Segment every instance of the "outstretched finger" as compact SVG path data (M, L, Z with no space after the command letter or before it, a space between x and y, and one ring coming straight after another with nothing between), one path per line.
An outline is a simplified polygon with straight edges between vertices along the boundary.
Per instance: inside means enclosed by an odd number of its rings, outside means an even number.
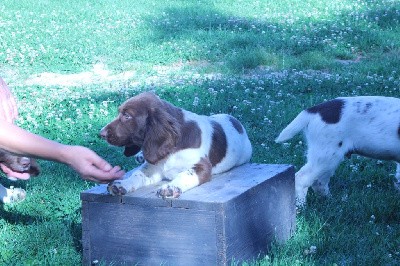
M108 183L114 180L122 178L125 173L119 166L115 166L117 167L114 167L108 171L104 171L104 170L93 167L90 174L83 176L84 179L92 181L99 183Z

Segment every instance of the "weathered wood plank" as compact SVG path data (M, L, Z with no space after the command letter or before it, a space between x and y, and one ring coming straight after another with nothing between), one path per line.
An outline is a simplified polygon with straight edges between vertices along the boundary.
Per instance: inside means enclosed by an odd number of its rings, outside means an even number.
M125 204L117 205L91 202L88 215L91 221L97 221L91 224L90 237L92 243L96 243L91 250L91 260L103 260L107 257L107 262L125 262L142 263L148 265L163 263L167 262L171 265L199 265L201 261L209 265L214 264L216 260L216 249L215 216L213 212L198 210L176 209L172 213L169 208L163 208L132 205L127 209ZM129 252L130 250L134 252L134 256Z

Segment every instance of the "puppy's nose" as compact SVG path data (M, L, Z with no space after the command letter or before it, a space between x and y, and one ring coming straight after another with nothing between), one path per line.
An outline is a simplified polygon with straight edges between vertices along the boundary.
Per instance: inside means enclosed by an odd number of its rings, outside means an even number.
M23 168L28 168L30 167L30 163L31 163L29 158L25 157L23 157L20 159L20 163Z
M105 127L101 129L100 133L100 137L104 139L108 138L107 137L107 133L108 131L106 127Z

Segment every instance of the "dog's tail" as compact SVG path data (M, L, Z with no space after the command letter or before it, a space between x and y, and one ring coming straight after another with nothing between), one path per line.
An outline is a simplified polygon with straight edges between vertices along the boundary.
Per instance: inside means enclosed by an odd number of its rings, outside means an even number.
M310 115L307 111L303 110L305 111L300 112L294 120L286 126L275 140L276 143L280 143L289 140L305 128L308 124L310 120Z

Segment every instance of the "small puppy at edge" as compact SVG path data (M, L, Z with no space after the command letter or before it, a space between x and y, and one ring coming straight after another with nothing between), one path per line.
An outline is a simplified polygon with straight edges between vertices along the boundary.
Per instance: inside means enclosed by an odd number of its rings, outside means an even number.
M304 131L307 144L307 162L295 175L296 202L299 207L305 204L308 187L312 187L314 191L323 195L330 195L329 186L329 180L345 156L349 157L352 153L376 159L395 161L397 166L395 176L398 181L394 183L398 189L400 182L400 99L390 97L374 96L360 96L358 97L345 97L333 99L302 111L280 134L275 141L279 143L289 140L300 131Z
M0 149L0 162L7 166L9 168L16 172L24 173L28 173L32 176L36 176L39 174L40 170L36 160L31 158L18 156L11 153L5 150ZM0 184L0 201L4 203L16 203L21 201L25 199L26 195L25 189L17 188L7 188ZM13 177L9 177L7 178L14 181L17 179Z
M184 192L210 180L212 175L227 171L236 166L249 162L252 154L252 149L250 141L244 128L238 120L228 114L221 114L210 116L199 115L177 107L161 99L153 93L145 92L129 99L119 107L119 115L102 129L100 133L101 137L111 144L117 146L125 146L125 156L132 156L142 150L145 162L133 171L128 172L124 179L114 181L108 185L108 192L113 195L123 195L144 186L156 183L164 179L172 180L160 188L157 193L162 198L178 197Z

